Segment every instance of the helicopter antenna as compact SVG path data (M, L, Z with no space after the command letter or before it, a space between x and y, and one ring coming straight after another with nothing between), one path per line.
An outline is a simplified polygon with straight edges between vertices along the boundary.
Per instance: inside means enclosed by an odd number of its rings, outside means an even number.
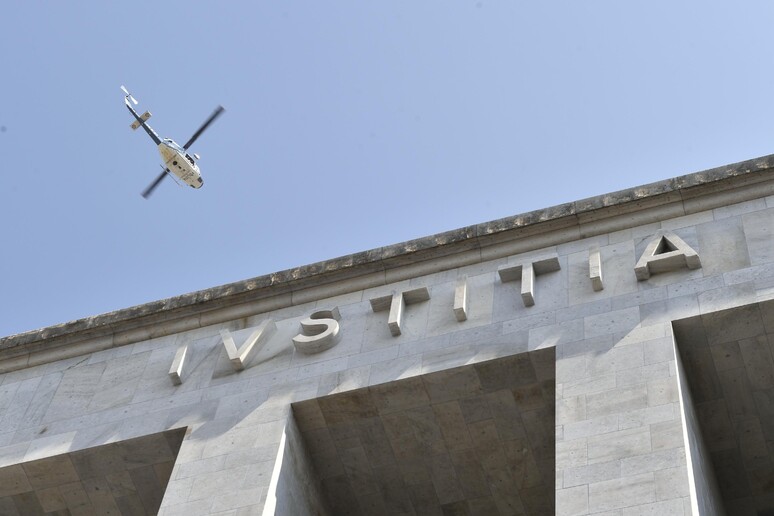
M138 104L138 102L129 92L122 84L121 89L126 95L126 99L127 98L130 100L136 105Z

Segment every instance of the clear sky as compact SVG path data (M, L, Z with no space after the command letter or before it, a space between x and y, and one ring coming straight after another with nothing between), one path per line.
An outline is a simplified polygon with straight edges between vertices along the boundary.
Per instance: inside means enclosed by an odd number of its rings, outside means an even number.
M771 2L655 1L640 2L602 1L311 0L274 2L5 2L0 23L0 336L26 331L662 179L774 153L774 74L772 65L774 6ZM122 84L152 113L151 127L183 144L219 103L228 110L194 145L206 185L200 190L179 187L168 179L147 202L139 194L160 171L158 151L143 131L130 131L131 118L123 103Z

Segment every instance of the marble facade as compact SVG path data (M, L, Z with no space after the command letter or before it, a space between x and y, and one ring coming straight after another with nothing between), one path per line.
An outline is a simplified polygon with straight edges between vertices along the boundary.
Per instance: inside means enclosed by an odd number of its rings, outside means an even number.
M774 319L774 155L566 204L43 329L0 339L0 514L327 515L350 514L509 514L614 515L765 514L774 507Z

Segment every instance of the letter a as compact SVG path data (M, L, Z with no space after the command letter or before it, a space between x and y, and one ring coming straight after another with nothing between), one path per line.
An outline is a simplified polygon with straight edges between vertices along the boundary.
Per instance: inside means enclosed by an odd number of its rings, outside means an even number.
M701 267L701 262L697 253L679 237L671 232L662 230L656 233L655 237L648 245L636 265L635 270L636 277L640 281L648 279L653 274L677 270L683 268L696 269Z

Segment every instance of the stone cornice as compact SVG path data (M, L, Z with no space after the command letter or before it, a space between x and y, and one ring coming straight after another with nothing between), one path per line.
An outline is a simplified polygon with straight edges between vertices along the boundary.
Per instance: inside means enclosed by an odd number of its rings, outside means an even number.
M345 293L390 283L412 277L515 254L714 208L774 194L774 154L759 158L568 203L307 265L15 335L0 338L0 372L16 369L218 323Z

